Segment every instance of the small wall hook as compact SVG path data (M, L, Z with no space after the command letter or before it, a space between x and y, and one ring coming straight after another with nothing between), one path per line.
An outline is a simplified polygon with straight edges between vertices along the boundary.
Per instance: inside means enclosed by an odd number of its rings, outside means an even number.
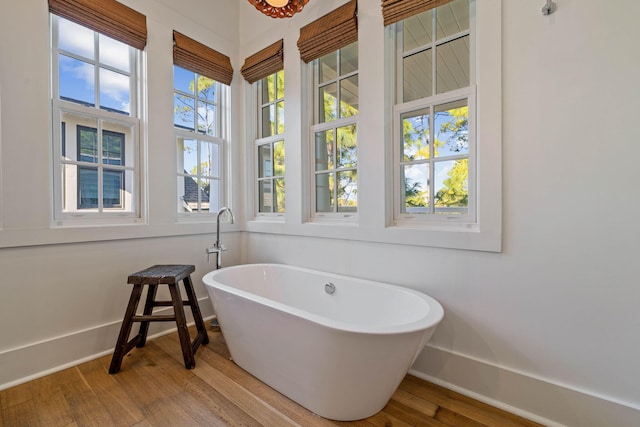
M546 16L547 16L555 12L557 8L557 6L555 2L551 0L547 0L545 5L542 8L542 14Z

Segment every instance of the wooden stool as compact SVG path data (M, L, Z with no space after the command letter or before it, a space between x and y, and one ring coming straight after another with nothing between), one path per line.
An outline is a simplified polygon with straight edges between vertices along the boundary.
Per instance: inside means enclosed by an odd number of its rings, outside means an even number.
M165 321L176 321L186 369L192 369L195 365L194 355L200 344L207 344L209 340L195 294L193 290L190 274L196 270L194 265L156 265L128 276L128 284L133 284L133 288L123 321L108 373L113 374L117 373L120 369L123 358L134 346L141 347L145 346L150 322ZM191 343L184 311L184 305L190 305L197 331L197 335ZM171 301L156 301L155 298L159 284L167 284L171 295ZM139 303L144 285L149 285L143 315L135 315ZM152 311L155 306L173 306L174 315L153 315ZM141 322L138 334L129 341L128 339L134 322ZM179 284L182 279L188 300L183 302L180 293Z

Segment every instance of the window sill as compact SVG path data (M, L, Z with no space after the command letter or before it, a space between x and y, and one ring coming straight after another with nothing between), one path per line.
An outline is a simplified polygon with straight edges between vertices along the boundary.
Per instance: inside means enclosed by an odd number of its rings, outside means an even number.
M493 252L501 252L501 233L499 228L491 227L481 227L477 225L441 228L432 223L428 228L404 225L400 226L378 227L364 227L355 222L320 222L316 221L298 224L272 223L261 221L249 221L246 228L247 232L320 238L415 246Z

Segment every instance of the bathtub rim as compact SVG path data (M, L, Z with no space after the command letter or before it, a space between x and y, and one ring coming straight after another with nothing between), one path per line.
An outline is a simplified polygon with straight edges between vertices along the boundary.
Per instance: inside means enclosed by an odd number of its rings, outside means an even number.
M442 320L444 316L444 310L441 304L432 297L422 292L401 286L383 282L303 267L288 264L276 263L252 263L248 264L241 264L210 271L203 276L202 280L206 287L211 287L230 294L235 295L282 312L288 313L311 322L344 332L377 335L383 335L413 333L420 331L426 331L436 327ZM247 267L260 268L270 267L294 269L303 272L322 274L325 278L347 279L359 282L364 282L399 292L404 292L420 299L428 305L429 309L427 314L415 321L397 324L368 326L363 324L357 324L334 320L328 317L313 313L221 283L215 280L217 275L230 271ZM212 301L214 308L216 302Z

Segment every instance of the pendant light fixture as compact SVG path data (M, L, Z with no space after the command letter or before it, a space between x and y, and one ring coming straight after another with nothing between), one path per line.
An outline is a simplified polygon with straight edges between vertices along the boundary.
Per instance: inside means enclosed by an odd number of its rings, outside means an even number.
M300 12L309 0L248 0L250 4L254 5L254 7L262 13L273 18L287 18L291 17L296 13Z

